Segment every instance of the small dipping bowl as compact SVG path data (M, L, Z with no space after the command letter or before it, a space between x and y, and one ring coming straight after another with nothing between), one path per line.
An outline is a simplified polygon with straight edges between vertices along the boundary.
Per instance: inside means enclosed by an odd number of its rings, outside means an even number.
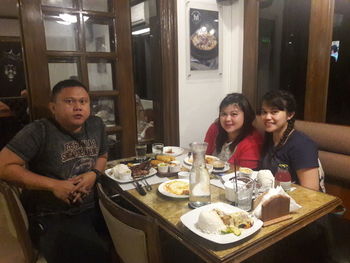
M240 176L251 177L252 173L253 175L253 170L249 168L245 167L240 167L239 170L239 174Z
M161 173L168 173L169 165L166 163L160 163L156 166L158 167L158 171Z
M171 161L169 165L169 170L171 173L175 173L180 171L181 169L181 163L178 161Z

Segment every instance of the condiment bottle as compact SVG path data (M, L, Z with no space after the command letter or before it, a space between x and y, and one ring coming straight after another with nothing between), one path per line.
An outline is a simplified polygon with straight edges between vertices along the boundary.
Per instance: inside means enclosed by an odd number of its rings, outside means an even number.
M285 191L289 191L291 187L291 175L289 171L288 166L287 164L279 164L278 167L278 169L275 175L275 184L276 186L280 185Z
M190 144L191 150L193 154L193 162L192 167L190 173L190 183L189 206L195 208L211 203L210 182L210 178L209 173L206 167L205 160L205 154L208 144L204 142L194 142Z

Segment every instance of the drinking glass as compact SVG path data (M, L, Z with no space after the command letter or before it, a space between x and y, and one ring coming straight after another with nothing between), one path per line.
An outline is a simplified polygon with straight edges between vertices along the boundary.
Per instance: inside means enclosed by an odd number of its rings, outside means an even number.
M270 189L274 187L274 180L270 178L263 178L263 179L256 181L255 188L256 186L256 194L259 194L267 192Z
M237 195L237 207L245 211L250 211L252 207L252 198L254 187L254 182L252 179L245 177L245 179L243 180L238 178L238 180L243 181L245 182L243 183L238 184Z
M147 145L145 144L136 144L135 146L136 160L139 162L141 162L145 160L146 158L147 149Z
M163 149L164 145L163 143L153 143L152 146L152 152L154 156L155 154L155 156L163 153Z

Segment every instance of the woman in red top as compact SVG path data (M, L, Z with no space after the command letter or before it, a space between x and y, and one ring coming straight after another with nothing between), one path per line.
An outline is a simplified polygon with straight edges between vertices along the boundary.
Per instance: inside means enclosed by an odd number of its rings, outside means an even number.
M239 166L254 168L258 167L258 162L260 158L260 154L262 143L262 136L255 129L252 124L255 118L255 114L249 102L242 94L236 93L231 93L224 98L220 104L219 109L219 117L209 128L204 139L208 144L208 146L206 154L217 156L223 161L227 161L232 165L235 163Z

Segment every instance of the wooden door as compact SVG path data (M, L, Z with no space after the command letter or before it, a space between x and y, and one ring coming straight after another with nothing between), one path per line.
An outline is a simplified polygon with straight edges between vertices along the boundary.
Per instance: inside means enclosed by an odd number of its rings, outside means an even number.
M111 140L115 139L119 154L115 153L115 158L134 155L134 146L136 142L136 122L134 89L132 73L131 42L129 1L105 0L101 1L81 0L62 0L58 1L46 0L20 0L20 17L22 30L27 79L33 119L49 116L47 107L49 100L50 89L59 80L70 78L76 78L82 81L89 89L92 102L92 113L102 117L107 127L107 132Z

